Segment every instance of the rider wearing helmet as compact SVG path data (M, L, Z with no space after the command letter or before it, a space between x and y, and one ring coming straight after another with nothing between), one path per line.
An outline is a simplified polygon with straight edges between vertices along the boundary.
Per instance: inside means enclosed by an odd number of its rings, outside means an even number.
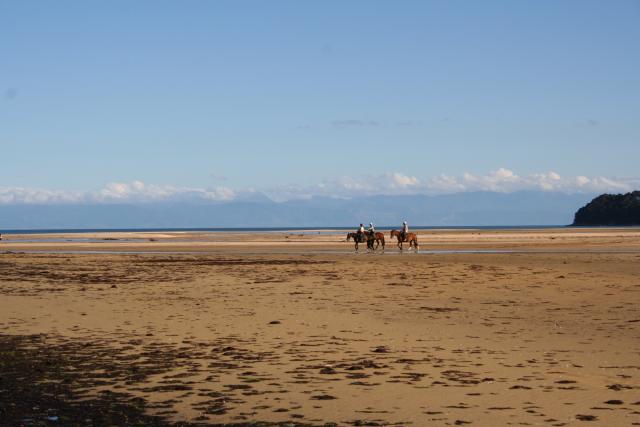
M402 241L404 241L406 240L409 229L408 225L406 221L403 222L403 223L401 235L402 237Z
M375 228L372 222L370 222L367 231L368 236L369 240L374 240L375 238Z

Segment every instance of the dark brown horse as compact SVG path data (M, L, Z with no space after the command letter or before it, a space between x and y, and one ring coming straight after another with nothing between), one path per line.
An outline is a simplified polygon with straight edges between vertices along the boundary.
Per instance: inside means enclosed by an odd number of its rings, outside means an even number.
M391 230L390 235L391 238L396 237L398 242L397 244L400 250L403 250L403 242L408 242L410 246L410 250L412 246L417 250L419 249L417 235L414 233L407 233L404 241L402 238L402 233L396 230Z
M368 249L375 250L382 244L383 251L385 247L385 241L384 234L380 232L376 232L374 238L372 239L369 232L365 232L364 236L366 240L367 246ZM354 232L347 233L347 241L353 239L355 243L355 250L358 250L359 243L359 238L358 233ZM373 245L374 241L376 244L375 248Z

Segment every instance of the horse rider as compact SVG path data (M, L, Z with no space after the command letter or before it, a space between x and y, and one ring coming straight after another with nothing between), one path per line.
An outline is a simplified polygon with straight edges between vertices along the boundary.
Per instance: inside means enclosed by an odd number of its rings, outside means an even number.
M363 242L364 241L363 236L364 238L365 229L363 224L361 223L357 232L359 242Z
M369 226L367 230L370 234L372 236L376 235L375 234L375 228L373 224L373 223L370 222Z
M409 231L409 227L408 226L407 221L403 221L402 231L401 234L403 243L405 241L406 241L407 236Z

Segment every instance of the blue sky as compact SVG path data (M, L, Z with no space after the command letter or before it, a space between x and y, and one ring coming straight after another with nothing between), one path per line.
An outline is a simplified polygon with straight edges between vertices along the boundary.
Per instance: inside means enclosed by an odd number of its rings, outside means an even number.
M440 1L371 2L367 1L195 1L25 2L0 0L0 187L7 194L15 190L45 189L65 193L102 191L112 183L148 188L246 191L253 188L274 192L341 192L350 181L355 191L376 192L375 188L424 191L440 179L453 179L465 189L484 189L468 183L504 176L504 169L528 184L505 189L528 188L552 172L561 176L562 184L550 188L571 191L585 177L608 190L605 180L628 187L637 183L640 141L640 1Z

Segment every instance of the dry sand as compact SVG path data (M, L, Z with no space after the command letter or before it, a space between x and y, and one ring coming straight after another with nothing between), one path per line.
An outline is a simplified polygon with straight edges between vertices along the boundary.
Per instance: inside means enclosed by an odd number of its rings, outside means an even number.
M160 425L167 423L219 424L268 422L307 425L496 425L640 425L640 229L512 231L450 230L420 233L421 249L516 249L519 253L399 253L388 241L386 253L354 253L342 234L252 233L163 233L39 236L34 239L96 239L88 241L33 241L34 235L6 236L0 247L0 425ZM20 252L34 250L151 252L130 254L38 253Z

